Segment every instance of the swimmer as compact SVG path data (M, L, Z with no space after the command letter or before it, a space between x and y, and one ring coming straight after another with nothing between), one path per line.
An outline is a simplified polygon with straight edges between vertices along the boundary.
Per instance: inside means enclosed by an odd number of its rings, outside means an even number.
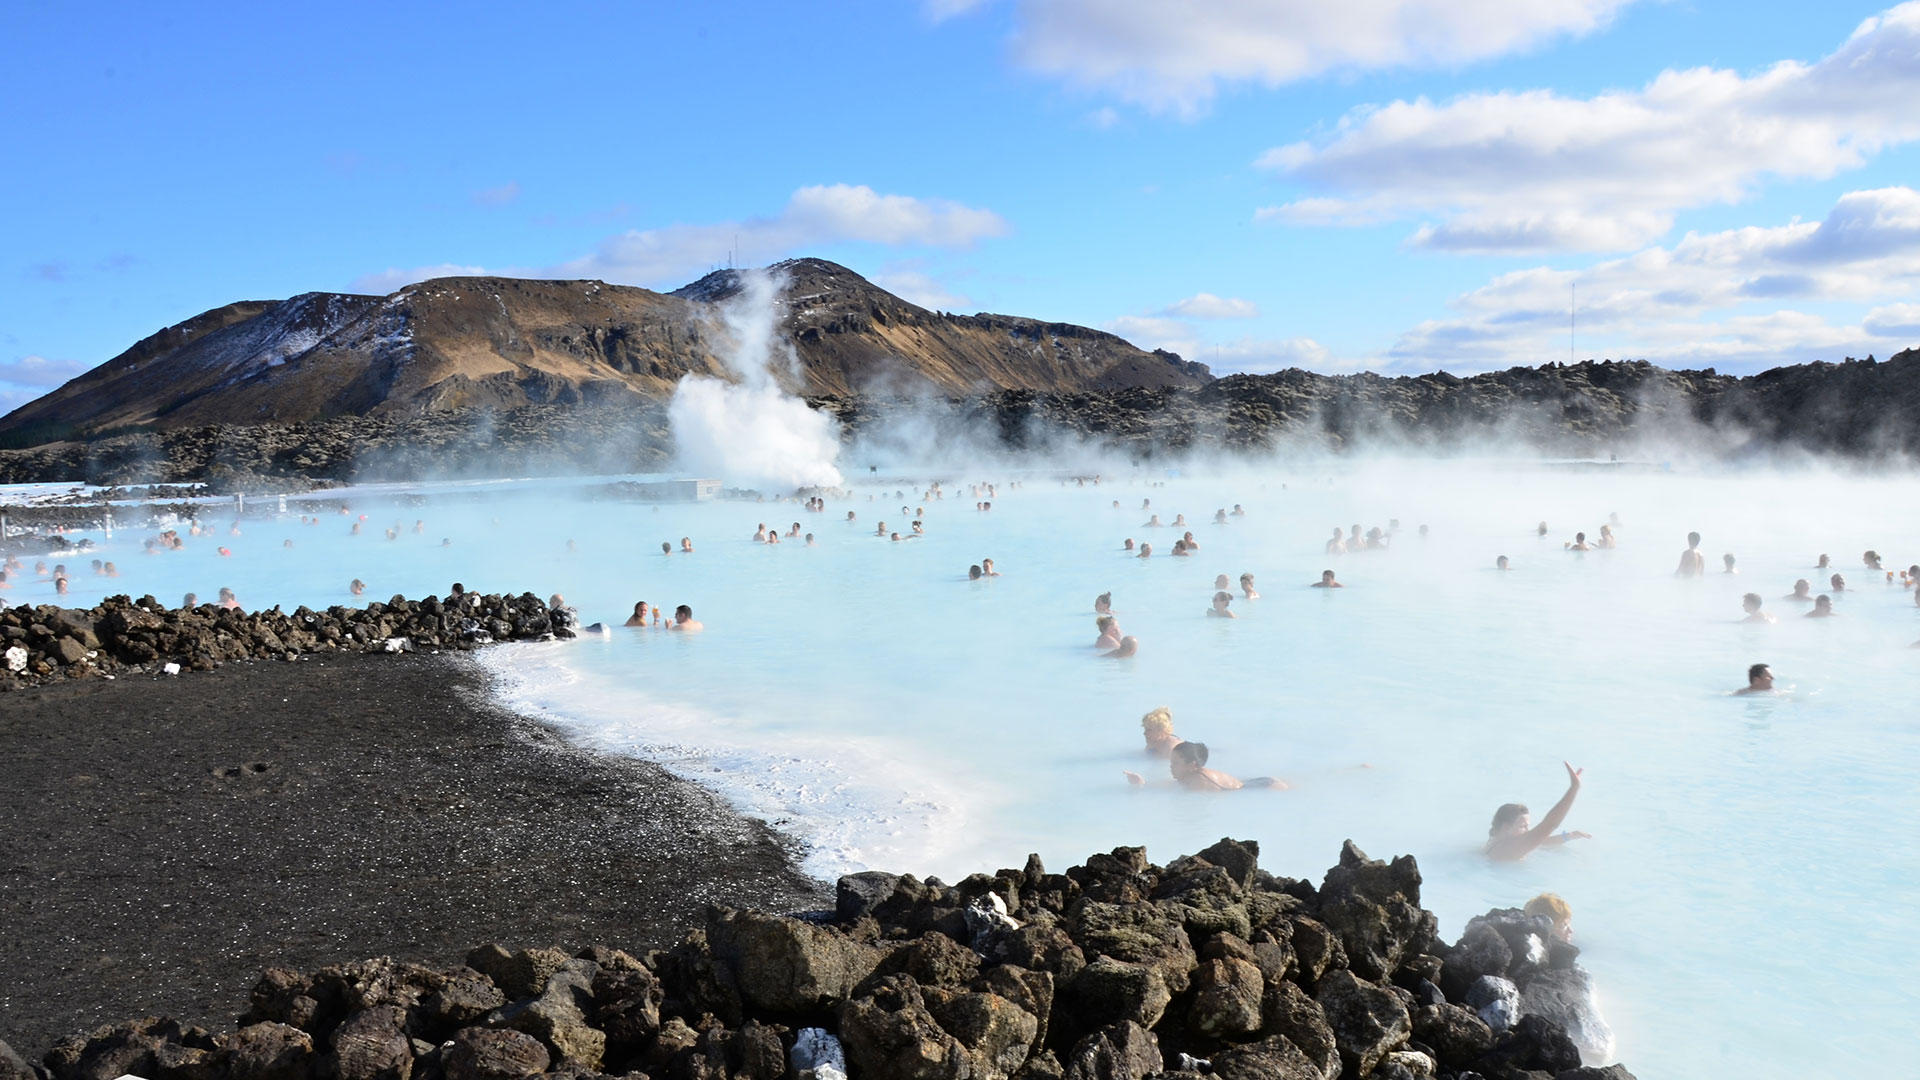
M1741 621L1749 623L1775 623L1774 617L1762 611L1762 597L1757 593L1746 593L1743 598L1743 609L1746 613L1745 618Z
M881 521L877 526L875 536L882 538L888 537L888 533L885 522Z
M816 546L815 535L809 532L804 535L805 546L812 547Z
M644 627L649 625L649 617L648 604L644 601L637 601L631 615L624 625L630 627Z
M1832 598L1828 595L1822 594L1815 599L1814 607L1805 617L1832 617L1836 615L1832 605Z
M1705 571L1704 555L1698 550L1701 539L1699 532L1690 532L1687 537L1688 547L1680 557L1675 576L1682 577L1694 577L1703 575Z
M1214 594L1211 607L1207 610L1206 615L1212 617L1233 619L1238 617L1229 608L1232 597L1231 593L1221 590Z
M692 609L687 605L683 604L676 607L673 622L668 626L671 630L687 632L697 632L704 629L704 625L693 618Z
M791 528L787 534L788 538L797 538L801 535L802 531L800 523L796 521L791 524Z
M1882 570L1881 558L1875 550L1869 550L1863 553L1863 564L1866 569L1877 571Z
M1250 571L1239 575L1239 583L1243 597L1248 600L1256 600L1260 598L1260 594L1254 589L1254 576Z
M1344 588L1343 584L1335 580L1335 572L1329 569L1323 571L1320 581L1311 584L1310 587L1319 588Z
M362 526L360 522L356 521L352 526L350 530L350 535L359 536L362 532Z
M1346 549L1343 531L1336 526L1332 531L1332 538L1325 544L1325 553L1332 555L1345 553Z
M1197 542L1194 538L1192 532L1188 531L1183 534L1183 539L1189 551L1198 550L1199 546Z
M1231 516L1245 516L1245 512L1240 504L1234 504L1233 508L1231 512Z
M1518 861L1541 846L1559 846L1576 839L1589 839L1591 835L1580 831L1554 832L1564 820L1580 790L1583 771L1563 762L1569 777L1568 789L1539 825L1531 827L1528 808L1524 804L1511 803L1501 806L1494 815L1485 850L1487 857L1496 861Z
M1156 756L1166 756L1183 740L1174 733L1170 710L1162 705L1146 713L1141 720L1146 751Z
M114 563L108 562L104 564L102 572L103 576L116 579L119 575Z
M1123 550L1131 552L1135 550L1135 544L1132 538L1128 538L1124 541Z
M1723 555L1723 574L1738 574L1739 570L1736 567L1736 558L1732 553Z
M567 607L566 603L562 594L556 593L549 598L548 604L550 609L555 610L561 610Z
M1094 610L1096 614L1112 614L1111 601L1111 592L1104 592L1098 596L1094 602Z
M1132 636L1126 636L1121 638L1113 650L1103 654L1105 658L1129 658L1136 655L1138 647L1137 639Z
M1142 527L1163 527L1162 523L1159 519L1157 514L1150 516L1149 522L1144 523Z
M969 580L975 581L980 580L983 576L983 569L977 564L973 564L969 566L968 575Z
M218 555L222 557L229 557L233 554L229 548L222 546L217 549Z
M1830 566L1830 559L1827 554L1823 553L1818 556L1816 565L1816 569L1828 569Z
M357 578L350 581L350 594L354 596L360 596L364 594L365 588L364 582Z
M981 562L982 570L985 577L994 577L1001 576L994 566L994 561L990 558L983 558Z
M1496 569L1502 571L1506 571L1511 569L1509 556L1501 555L1496 558Z
M776 545L782 542L777 529L767 531L765 538L765 543L769 545Z
M680 550L684 553L694 553L694 547L691 542L690 537L683 536L680 542Z
M1611 526L1603 524L1600 528L1599 536L1595 543L1596 547L1603 549L1613 549L1617 547L1617 539L1613 534Z
M1215 581L1213 587L1216 591L1230 588L1229 578L1225 573L1216 575Z
M36 561L34 568L35 575L41 577L47 576L48 570L46 563L43 561Z
M1551 925L1551 934L1556 941L1570 944L1573 936L1570 907L1565 900L1552 893L1543 893L1528 901L1523 910L1526 915L1547 918Z
M1764 663L1755 663L1748 670L1749 685L1732 693L1736 696L1774 693L1774 677L1770 670L1770 666Z
M911 524L913 533L917 535L924 535L924 527L921 520L916 519Z
M847 513L846 521L850 523L856 520L855 512L850 509Z
M1811 603L1814 599L1810 592L1810 582L1803 578L1795 582L1791 593L1783 599L1805 603Z
M1150 557L1152 552L1151 544L1147 543L1142 543L1139 548L1139 552L1137 558L1145 559Z
M1575 540L1572 543L1565 545L1568 550L1585 552L1592 549L1586 540L1586 533L1577 531Z
M68 578L63 575L59 575L54 578L55 590L57 594L64 595L68 593L69 587Z
M1543 538L1548 534L1549 530L1547 522L1541 521L1537 527L1537 535Z
M12 586L9 581L10 572L4 569L0 569L0 589L10 589Z
M441 542L440 546L444 548L453 546L450 538L444 538Z
M1177 513L1172 526L1178 528L1183 528L1187 525L1183 514Z
M1171 748L1168 755L1171 776L1185 789L1197 791L1224 791L1251 788L1287 789L1285 783L1270 777L1252 778L1244 782L1226 773L1204 767L1209 756L1205 744L1189 741L1182 741ZM1141 785L1146 782L1135 774L1127 772L1129 784Z
M189 592L184 595L181 605L181 610L190 610L198 607L198 599L195 593Z
M1113 616L1108 615L1099 617L1096 621L1100 634L1094 645L1094 649L1103 650L1118 648L1122 639L1118 622Z
M1175 540L1171 554L1178 557L1190 557L1191 553L1188 549L1184 540Z
M293 549L295 545L292 539L290 538L283 541L283 548L288 549Z
M892 542L899 542L902 538L901 534L895 532L889 535Z
M1224 507L1217 510L1213 520L1215 524L1227 524L1227 512Z
M660 543L663 556L670 556L672 553L672 547L670 542L664 541Z
M1843 575L1835 572L1830 578L1830 588L1832 592L1841 592L1846 591L1847 587Z
M413 528L413 532L416 534L424 534L424 520L417 519Z
M241 605L231 588L221 587L219 591L219 606L228 609L239 609Z

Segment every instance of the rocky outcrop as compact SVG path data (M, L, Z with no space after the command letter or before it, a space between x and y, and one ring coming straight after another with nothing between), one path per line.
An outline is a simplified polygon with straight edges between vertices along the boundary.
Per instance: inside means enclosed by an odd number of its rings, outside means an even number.
M302 605L290 614L274 609L250 612L205 603L193 609L169 609L149 595L136 600L124 595L108 598L95 608L13 607L0 610L0 691L57 679L211 670L227 662L263 659L284 660L343 651L381 653L413 652L417 649L469 649L494 642L575 637L575 619L570 609L554 608L533 594L509 595L466 593L442 599L431 595L415 602L400 596L360 608L333 606L319 612Z
M273 969L261 977L237 1032L221 1035L150 1017L62 1040L40 1066L40 1080L108 1080L130 1070L151 1080L586 1080L608 1075L686 1080L894 1080L1146 1080L1150 1077L1310 1080L1429 1077L1492 1080L1632 1080L1623 1066L1583 1069L1565 1030L1531 1012L1496 1031L1434 983L1466 977L1447 962L1471 943L1450 947L1432 935L1432 916L1418 907L1418 871L1409 858L1375 862L1349 844L1319 887L1259 870L1256 845L1225 840L1204 852L1155 867L1140 848L1121 848L1054 875L1032 857L1023 869L973 875L956 885L905 875L862 874L843 882L838 910L801 918L719 909L674 948L636 956L603 945L582 949L480 947L449 971L377 959L304 974ZM1496 911L1475 925L1502 938L1533 930ZM1005 919L968 929L964 911L1005 907ZM0 1070L23 1071L0 1047Z

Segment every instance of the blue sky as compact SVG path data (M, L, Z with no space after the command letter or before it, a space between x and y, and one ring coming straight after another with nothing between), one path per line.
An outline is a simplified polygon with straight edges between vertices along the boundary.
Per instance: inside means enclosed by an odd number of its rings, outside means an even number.
M1579 353L1748 372L1788 362L1890 353L1920 342L1920 5L1534 0L1285 0L1184 5L1152 0L902 0L896 3L667 5L467 5L451 10L345 4L297 11L269 5L29 5L11 13L1 74L0 407L24 402L162 328L225 302L328 290L385 291L428 275L469 272L585 277L670 289L729 259L756 265L801 253L834 259L931 308L1003 312L1096 325L1228 370L1476 371L1566 359L1570 285L1582 309Z

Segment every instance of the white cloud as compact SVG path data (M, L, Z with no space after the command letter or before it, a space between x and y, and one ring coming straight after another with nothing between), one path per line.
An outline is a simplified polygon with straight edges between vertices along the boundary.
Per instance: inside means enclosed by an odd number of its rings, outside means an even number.
M1198 115L1224 85L1244 83L1273 87L1329 72L1424 66L1455 66L1534 47L1556 36L1584 34L1603 26L1631 0L1359 0L1337 4L1316 0L1210 0L1204 3L1170 3L1165 0L1022 0L1016 5L1013 51L1018 62L1029 69L1157 111ZM978 7L976 0L931 0L935 14Z
M1316 193L1257 213L1260 219L1299 224L1354 224L1427 215L1441 219L1416 231L1412 244L1441 250L1495 252L1631 250L1667 232L1678 209L1742 200L1765 178L1826 178L1859 166L1884 148L1920 137L1920 0L1913 0L1863 22L1845 43L1815 64L1786 61L1752 75L1705 68L1665 72L1641 88L1570 99L1549 91L1475 93L1439 105L1424 98L1354 111L1325 139L1273 148L1257 162Z
M1207 364L1216 376L1240 373L1262 373L1297 367L1320 371L1346 370L1356 366L1352 362L1336 358L1324 346L1307 336L1279 339L1247 337L1228 342L1205 342L1192 325L1179 319L1156 316L1120 316L1103 327L1145 350L1164 349L1178 354L1184 359Z
M1160 317L1128 315L1117 317L1105 325L1104 329L1121 337L1144 350L1164 349L1181 354L1184 358L1193 359L1193 354L1199 347L1197 334L1191 325L1177 319Z
M0 363L0 416L26 404L91 369L95 365L73 360L55 360L34 354L20 357L10 362Z
M645 285L678 284L730 259L744 265L767 263L811 247L844 242L862 242L891 247L967 248L981 239L1005 234L1010 228L997 213L944 200L878 193L864 185L834 184L799 188L778 215L705 225L673 225L651 230L633 230L607 238L590 254L553 266L535 269L440 266L387 271L358 279L356 289L385 291L436 275L490 273L529 277L602 280L615 283Z
M1504 274L1450 302L1457 316L1423 322L1404 333L1383 357L1392 365L1421 368L1466 366L1498 367L1563 359L1568 355L1569 309L1577 289L1578 355L1645 358L1669 365L1729 364L1764 365L1836 358L1842 352L1887 354L1920 343L1920 305L1896 302L1869 310L1856 326L1836 325L1821 316L1783 307L1755 312L1753 308L1801 302L1864 303L1913 295L1920 287L1920 190L1896 187L1845 193L1822 221L1687 235L1671 246L1656 246L1577 271L1538 267Z
M1233 298L1224 298L1203 292L1168 305L1160 314L1201 319L1234 319L1258 317L1260 313L1257 304L1248 300Z
M473 200L478 205L489 207L503 206L516 201L521 193L521 186L516 180L501 186L474 191Z

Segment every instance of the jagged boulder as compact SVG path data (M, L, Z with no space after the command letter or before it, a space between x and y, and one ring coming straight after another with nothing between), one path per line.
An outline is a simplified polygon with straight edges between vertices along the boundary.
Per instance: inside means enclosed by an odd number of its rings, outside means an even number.
M1327 974L1317 986L1315 996L1337 1041L1343 1066L1359 1077L1365 1077L1390 1052L1400 1048L1411 1035L1412 1026L1406 1005L1391 990L1360 979L1350 971L1338 970Z
M456 1033L441 1058L445 1080L520 1080L547 1072L551 1061L547 1047L538 1039L518 1031L471 1027Z
M707 934L713 957L727 968L746 1005L782 1014L807 1013L846 998L862 980L872 974L886 955L881 948L854 940L836 928L783 917L715 908L709 912Z
M1076 1044L1064 1063L1064 1080L1140 1080L1164 1070L1165 1064L1156 1037L1144 1027L1131 1021L1123 1021L1087 1035Z
M1339 864L1329 870L1320 889L1319 919L1339 937L1350 967L1359 977L1379 982L1392 976L1407 957L1426 952L1437 937L1437 917L1420 907L1421 875L1412 856L1401 856L1388 863L1370 859L1350 839L1343 844Z
M908 975L893 975L876 979L859 997L845 1002L839 1009L839 1033L853 1075L908 1080L968 1080L974 1061L960 1041L943 1029L928 1008L917 983Z

